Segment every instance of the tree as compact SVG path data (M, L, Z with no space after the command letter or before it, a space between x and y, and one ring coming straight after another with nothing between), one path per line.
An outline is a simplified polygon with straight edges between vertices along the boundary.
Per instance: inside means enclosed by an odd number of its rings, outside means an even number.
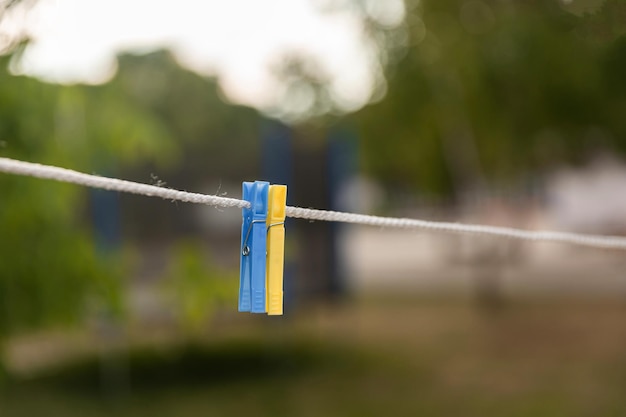
M531 172L544 172L559 162L579 163L600 147L624 151L624 121L617 113L623 114L624 96L620 91L626 69L618 20L611 16L622 14L624 1L610 0L596 16L576 16L562 9L557 2L530 1L518 2L445 0L437 1L407 2L406 22L395 30L404 33L404 57L395 64L387 67L388 87L386 97L353 115L352 119L359 129L363 142L364 165L371 174L392 184L400 184L427 193L455 195L468 188L507 184ZM609 24L616 40L601 44L584 34Z
M80 187L6 175L0 175L1 200L0 209L0 252L3 260L0 264L0 337L31 328L75 321L95 305L106 305L110 311L120 307L120 280L124 273L119 253L104 257L97 255L85 215L88 191ZM123 164L149 158L162 161L172 153L173 143L157 119L140 108L127 102L122 94L111 87L61 86L47 84L26 77L9 75L7 67L12 55L0 57L0 155L8 157L58 165L92 172L109 163Z

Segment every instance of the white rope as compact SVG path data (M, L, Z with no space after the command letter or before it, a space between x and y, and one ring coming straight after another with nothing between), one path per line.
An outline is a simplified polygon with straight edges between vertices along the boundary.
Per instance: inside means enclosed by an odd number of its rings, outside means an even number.
M5 158L0 158L0 171L8 173L66 182L90 187L155 197L160 197L164 199L223 207L235 207L240 208L249 207L249 203L242 200L181 191L150 185L86 174L71 170L62 168L26 162Z
M287 207L286 212L288 217L325 221L353 223L373 226L430 230L430 231L472 234L501 237L524 240L565 243L600 248L626 250L626 237L594 235L549 231L531 231L513 228L482 225L427 221L415 219L382 217L341 212L319 210L294 207Z
M511 228L480 225L428 221L415 219L383 217L287 206L286 211L287 217L324 221L351 223L382 227L387 227L428 230L438 232L464 233L536 241L566 243L598 248L626 250L626 237L577 234L551 231L531 231ZM66 169L4 158L0 158L0 172L54 180L109 190L158 197L166 199L222 207L248 208L250 203L243 200L181 191L150 185L86 174Z

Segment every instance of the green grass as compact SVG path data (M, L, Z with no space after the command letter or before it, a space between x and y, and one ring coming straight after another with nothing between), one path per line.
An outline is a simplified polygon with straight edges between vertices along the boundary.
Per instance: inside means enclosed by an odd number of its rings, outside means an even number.
M17 378L0 390L0 415L6 417L51 415L92 417L109 415L130 416L372 416L619 416L626 415L626 307L620 302L517 303L498 311L483 312L464 302L390 300L383 302L369 302L338 309L317 309L280 323L258 320L227 323L230 328L242 330L221 334L201 343L134 349L127 355L102 360L92 357L40 373L30 378Z

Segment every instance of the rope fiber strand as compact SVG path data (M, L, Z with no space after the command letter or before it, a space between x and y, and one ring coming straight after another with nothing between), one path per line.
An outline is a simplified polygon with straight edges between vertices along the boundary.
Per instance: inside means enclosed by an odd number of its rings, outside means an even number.
M523 240L565 243L597 248L626 250L626 237L614 236L591 235L550 231L531 231L504 227L431 221L403 218L393 218L287 206L286 211L287 217L324 221L350 223L381 227L416 229L438 232L460 233L510 238ZM53 180L108 190L143 195L177 201L229 208L249 208L249 203L243 200L182 191L151 185L81 173L73 170L4 158L0 157L0 172Z

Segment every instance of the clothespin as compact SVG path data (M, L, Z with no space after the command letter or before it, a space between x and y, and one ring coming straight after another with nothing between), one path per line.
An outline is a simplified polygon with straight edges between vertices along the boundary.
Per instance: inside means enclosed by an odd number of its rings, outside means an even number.
M251 207L242 209L243 222L242 227L240 274L239 305L239 311L249 311L253 313L266 313L266 256L267 234L266 220L267 216L269 183L261 181L243 182L243 199L250 202Z
M271 185L269 188L267 224L267 244L266 291L266 306L268 315L283 315L283 280L284 258L285 230L284 224L285 220L285 212L287 187L283 185Z

